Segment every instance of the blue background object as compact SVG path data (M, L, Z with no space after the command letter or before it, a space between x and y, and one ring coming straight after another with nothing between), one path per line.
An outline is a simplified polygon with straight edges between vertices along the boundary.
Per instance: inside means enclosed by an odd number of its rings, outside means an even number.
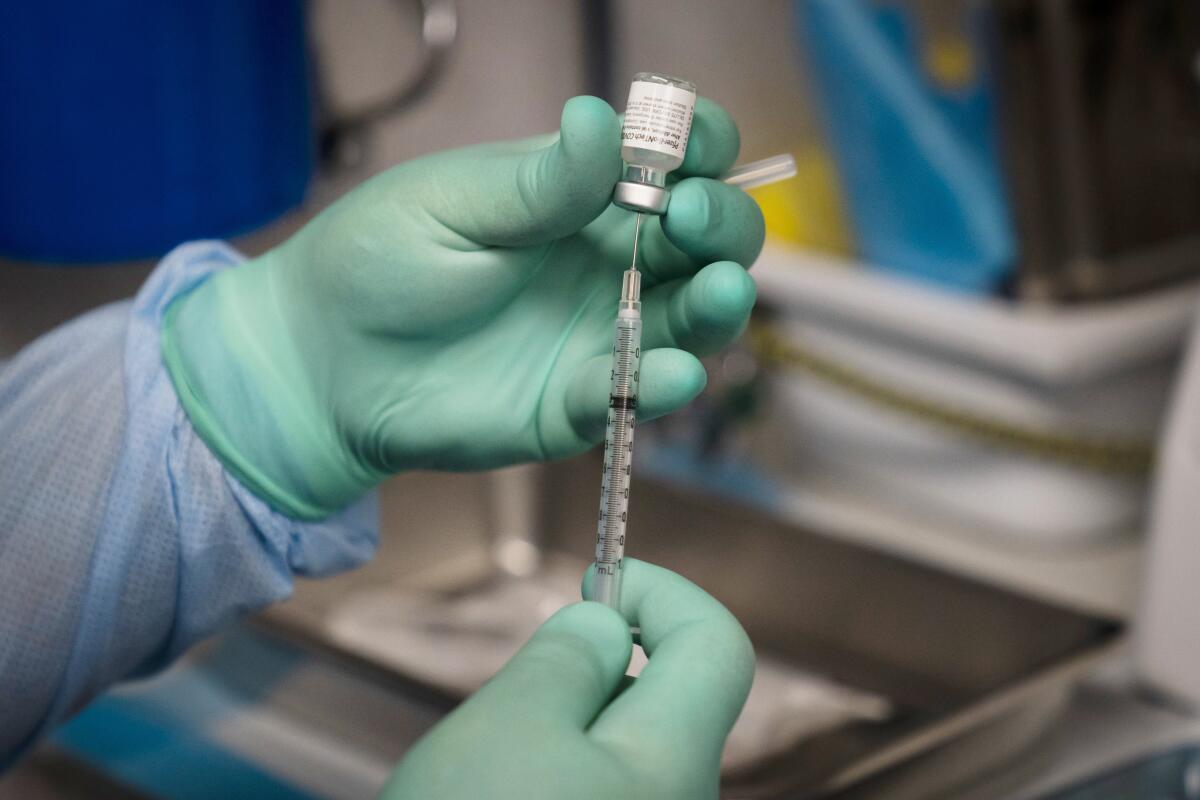
M111 0L101 3L22 0L0 4L0 109L0 255L31 261L96 262L159 256L186 239L226 237L257 228L301 202L313 169L314 146L303 0L186 0Z
M296 669L312 668L306 655L292 647L239 627L217 639L204 655L159 676L105 693L60 727L51 738L52 743L110 777L149 796L166 800L212 800L216 798L252 798L256 800L318 800L312 791L258 761L265 752L286 752L294 740L275 741L268 732L278 723L280 709L269 700ZM235 734L240 729L258 731L248 740ZM302 739L308 734L297 727L287 732Z
M953 91L937 87L925 74L920 54L921 32L911 11L861 0L796 0L799 39L814 82L849 206L859 254L874 265L968 293L988 294L998 290L1011 275L1018 252L999 163L995 95L986 67L987 56L980 16L971 20L978 69L974 81Z
M253 798L257 800L316 800L315 796L291 785L261 768L214 743L198 732L157 719L152 708L142 708L136 703L106 696L98 700L62 728L55 736L56 743L114 778L151 796L173 800L211 800L215 798Z

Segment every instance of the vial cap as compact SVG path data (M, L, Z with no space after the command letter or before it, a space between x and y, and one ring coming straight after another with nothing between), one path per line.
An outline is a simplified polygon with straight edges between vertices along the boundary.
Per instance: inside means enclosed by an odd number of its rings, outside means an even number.
M621 181L616 184L612 198L614 204L627 210L655 215L661 215L666 212L669 202L670 191L665 188L643 183L638 183L627 181Z

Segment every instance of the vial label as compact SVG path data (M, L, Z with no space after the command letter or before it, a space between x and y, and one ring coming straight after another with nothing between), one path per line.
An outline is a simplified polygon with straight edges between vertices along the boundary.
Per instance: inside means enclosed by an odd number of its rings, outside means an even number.
M631 83L622 131L622 146L652 150L671 155L682 160L685 154L692 121L695 99L695 93L686 89L652 82L636 81Z

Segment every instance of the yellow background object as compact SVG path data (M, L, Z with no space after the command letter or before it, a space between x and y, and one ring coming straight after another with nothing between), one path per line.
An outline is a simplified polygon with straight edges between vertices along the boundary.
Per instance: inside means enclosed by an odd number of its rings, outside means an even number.
M943 90L952 91L965 89L976 81L976 57L969 40L963 36L942 34L930 40L924 54L925 67L929 75Z
M763 212L768 236L786 242L834 254L849 255L853 253L853 241L844 207L837 170L827 150L819 145L806 145L795 150L797 173L792 179L750 190Z

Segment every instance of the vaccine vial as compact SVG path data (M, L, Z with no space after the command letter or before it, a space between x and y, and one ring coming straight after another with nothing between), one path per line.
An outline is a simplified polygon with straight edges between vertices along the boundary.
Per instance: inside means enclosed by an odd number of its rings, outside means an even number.
M635 75L631 84L623 122L621 155L625 165L621 181L614 188L613 202L620 207L636 212L660 215L666 212L669 200L669 190L665 187L667 174L681 165L684 159L693 118L696 90L694 83L657 73L642 72Z

